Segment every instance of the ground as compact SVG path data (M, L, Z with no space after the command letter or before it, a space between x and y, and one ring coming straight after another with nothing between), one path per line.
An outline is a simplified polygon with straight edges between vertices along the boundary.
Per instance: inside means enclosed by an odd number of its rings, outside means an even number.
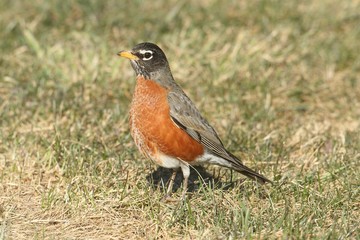
M360 2L355 0L291 1L227 1L203 0L190 3L183 1L82 1L38 0L34 1L4 0L0 5L0 239L240 239L290 239L318 238L331 239L359 238L360 200L359 192L360 178ZM175 78L218 132L226 147L246 164L274 180L274 184L261 186L230 170L214 166L206 166L192 170L190 189L186 201L163 202L164 189L170 174L169 170L158 168L138 152L129 134L128 111L135 82L134 74L128 61L119 58L116 53L144 41L155 42L165 51ZM178 174L173 199L181 199L181 174Z

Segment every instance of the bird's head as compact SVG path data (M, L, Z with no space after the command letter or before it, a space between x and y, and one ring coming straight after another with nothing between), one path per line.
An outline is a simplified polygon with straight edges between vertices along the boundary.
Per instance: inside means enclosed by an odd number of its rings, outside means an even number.
M137 75L145 76L144 77L149 79L152 75L156 75L163 71L170 71L168 62L166 57L163 51L156 45L152 43L147 42L141 43L136 45L132 50L128 51L121 51L116 55L129 59L131 62L131 64Z

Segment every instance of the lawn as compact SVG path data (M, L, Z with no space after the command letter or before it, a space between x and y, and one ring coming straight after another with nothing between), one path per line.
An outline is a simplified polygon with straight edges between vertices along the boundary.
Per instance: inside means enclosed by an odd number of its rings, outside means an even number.
M191 3L184 1L119 1L1 0L0 6L0 239L243 239L360 239L360 195L360 2L356 0L290 1L271 0L227 1L202 0ZM129 63L115 54L144 41L156 42L167 54L174 77L217 131L226 147L247 165L274 180L274 184L261 186L237 173L215 166L204 166L191 173L190 191L186 201L163 202L165 187L171 171L159 168L138 152L129 133L128 111L136 79ZM174 200L181 197L181 173L175 183Z

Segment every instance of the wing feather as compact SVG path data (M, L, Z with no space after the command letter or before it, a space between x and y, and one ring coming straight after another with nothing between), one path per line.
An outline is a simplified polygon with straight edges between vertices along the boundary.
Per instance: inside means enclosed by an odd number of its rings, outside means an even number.
M217 133L214 129L200 113L191 101L179 87L176 92L171 90L168 94L168 99L170 107L170 115L174 123L180 128L188 133L195 140L202 143L209 152L228 161L235 170L261 183L270 182L267 178L242 164L240 160L232 154L226 150Z
M184 94L178 94L174 92L169 92L168 97L170 108L170 115L174 122L181 128L185 131L192 137L198 141L204 144L206 148L217 155L226 159L230 157L213 127L209 124L205 118L203 118L198 110L192 103L190 99Z

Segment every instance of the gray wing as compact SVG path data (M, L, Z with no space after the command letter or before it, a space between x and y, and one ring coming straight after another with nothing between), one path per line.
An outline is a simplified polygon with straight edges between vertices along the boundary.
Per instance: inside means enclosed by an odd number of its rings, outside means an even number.
M223 145L218 135L211 125L203 118L198 110L187 96L182 92L179 94L175 92L170 92L168 95L168 99L170 107L170 115L173 121L182 129L188 133L191 137L200 142L212 153L228 160L233 159L226 150Z
M271 182L269 179L242 164L238 158L226 150L216 132L210 124L203 118L198 110L192 102L180 88L176 88L177 92L171 90L168 94L168 100L170 107L170 115L175 124L180 128L186 132L193 138L204 145L207 151L226 160L231 164L232 168L248 177L261 183Z

